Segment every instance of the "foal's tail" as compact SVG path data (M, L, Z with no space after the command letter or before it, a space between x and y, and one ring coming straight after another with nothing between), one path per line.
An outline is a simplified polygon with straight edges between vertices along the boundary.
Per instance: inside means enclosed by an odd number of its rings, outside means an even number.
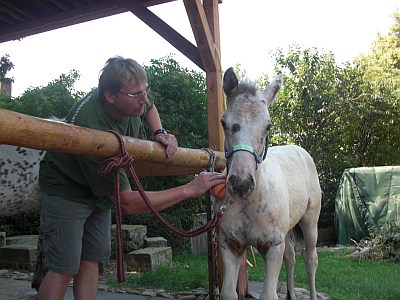
M291 229L288 233L289 238L293 244L296 252L300 252L303 250L304 246L304 236L302 231L299 225L297 225Z

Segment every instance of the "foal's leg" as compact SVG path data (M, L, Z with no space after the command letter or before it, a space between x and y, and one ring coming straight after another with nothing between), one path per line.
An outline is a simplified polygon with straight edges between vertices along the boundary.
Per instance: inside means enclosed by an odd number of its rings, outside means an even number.
M223 279L220 298L223 300L234 300L239 298L236 292L236 288L237 284L240 265L242 259L242 255L238 255L231 252L226 246L220 247L220 254L222 259L223 265Z
M262 253L265 261L265 278L263 288L259 298L261 300L278 300L277 287L280 270L282 263L285 245L284 246L283 239L285 237L282 237L282 243L276 246L270 246L266 253Z
M312 222L316 224L308 225L309 224L304 225L300 225L302 229L304 237L305 245L304 253L303 251L306 270L308 274L310 289L310 300L316 300L316 293L315 278L316 272L318 265L318 259L316 247L318 235L317 224L316 222Z
M294 277L295 255L295 250L294 243L290 237L288 232L286 236L285 241L285 248L284 255L286 274L287 286L287 290L286 299L295 300L294 281Z

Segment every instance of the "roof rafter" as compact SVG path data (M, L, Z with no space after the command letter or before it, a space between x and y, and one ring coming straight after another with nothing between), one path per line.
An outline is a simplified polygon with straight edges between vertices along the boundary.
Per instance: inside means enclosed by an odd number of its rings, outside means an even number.
M195 64L200 68L205 71L205 68L201 57L198 48L189 41L170 26L147 8L142 5L140 1L134 0L125 0L123 2L125 7L128 9L151 28L172 45L188 58Z
M219 57L216 55L214 41L207 19L204 9L200 0L183 0L187 13L196 41L199 50L204 66L204 70L207 72L213 72L217 70L217 64L219 64Z

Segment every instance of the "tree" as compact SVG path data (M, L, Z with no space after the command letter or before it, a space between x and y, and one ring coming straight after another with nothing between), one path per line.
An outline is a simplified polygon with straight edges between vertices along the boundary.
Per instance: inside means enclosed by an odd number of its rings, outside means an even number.
M14 68L14 64L10 61L10 56L7 54L6 54L0 58L0 82L3 83L10 83L14 81L13 78L8 78L6 74Z
M400 116L399 103L399 99L395 91L400 87L393 80L382 77L371 77L370 66L366 65L363 60L357 60L352 63L347 65L342 80L342 100L338 103L341 113L338 117L341 122L341 131L338 133L342 142L343 148L348 157L352 157L352 166L356 167L361 166L396 165L400 163L400 154L398 151L400 134L398 122Z
M280 48L275 53L275 71L284 73L284 86L279 100L271 110L274 125L271 140L272 144L284 144L293 143L301 145L310 152L316 162L323 191L323 213L327 213L330 220L333 221L334 199L344 168L367 166L394 165L400 164L400 127L398 123L400 118L400 88L399 57L400 44L398 35L393 32L386 36L380 36L373 42L370 54L359 58L351 62L346 62L342 68L338 66L332 53L321 53L315 48L303 49L293 44L285 54Z
M27 89L21 96L14 99L0 99L0 108L7 109L34 116L44 118L54 117L59 118L64 118L73 105L83 94L82 92L74 92L73 85L80 76L78 71L73 70L68 74L61 74L59 78L52 81L44 87L35 87Z
M356 110L357 114L353 119L357 121L357 132L351 131L349 132L359 136L358 142L353 144L358 146L354 151L358 158L360 165L366 166L399 164L400 160L400 154L398 153L399 143L399 126L400 76L400 37L399 33L400 23L400 13L395 11L394 16L395 24L391 26L391 30L386 36L378 35L377 39L372 42L371 51L366 55L362 55L347 67L347 74L354 73L350 77L352 82L355 80L359 82L359 90L355 93L355 89L350 90L346 96L351 99ZM352 84L348 79L346 84ZM358 138L353 135L353 139Z
M337 108L335 104L338 97L338 84L341 73L341 69L337 67L333 53L321 53L315 48L303 49L297 45L291 45L287 53L284 53L282 49L277 49L274 55L275 59L275 73L284 73L284 84L278 100L271 111L273 125L271 133L271 141L272 145L283 144L296 144L305 148L314 159L320 176L321 186L323 190L323 213L327 214L328 223L333 223L334 197L344 166L338 158L340 151L340 142L337 136L338 128L336 123L335 112Z
M396 36L400 39L400 11L397 10L397 11L393 13L393 18L395 23L390 27L390 30L392 34Z

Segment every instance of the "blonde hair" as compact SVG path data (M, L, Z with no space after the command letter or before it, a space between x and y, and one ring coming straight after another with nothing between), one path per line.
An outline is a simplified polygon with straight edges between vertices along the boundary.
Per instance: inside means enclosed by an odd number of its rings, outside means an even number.
M139 84L144 83L142 84L147 84L147 75L145 71L141 65L134 60L129 58L124 58L120 56L114 56L116 57L109 58L100 73L98 87L98 91L101 98L104 98L104 92L110 92L114 94L118 93L122 87L125 81L129 81L133 79Z

